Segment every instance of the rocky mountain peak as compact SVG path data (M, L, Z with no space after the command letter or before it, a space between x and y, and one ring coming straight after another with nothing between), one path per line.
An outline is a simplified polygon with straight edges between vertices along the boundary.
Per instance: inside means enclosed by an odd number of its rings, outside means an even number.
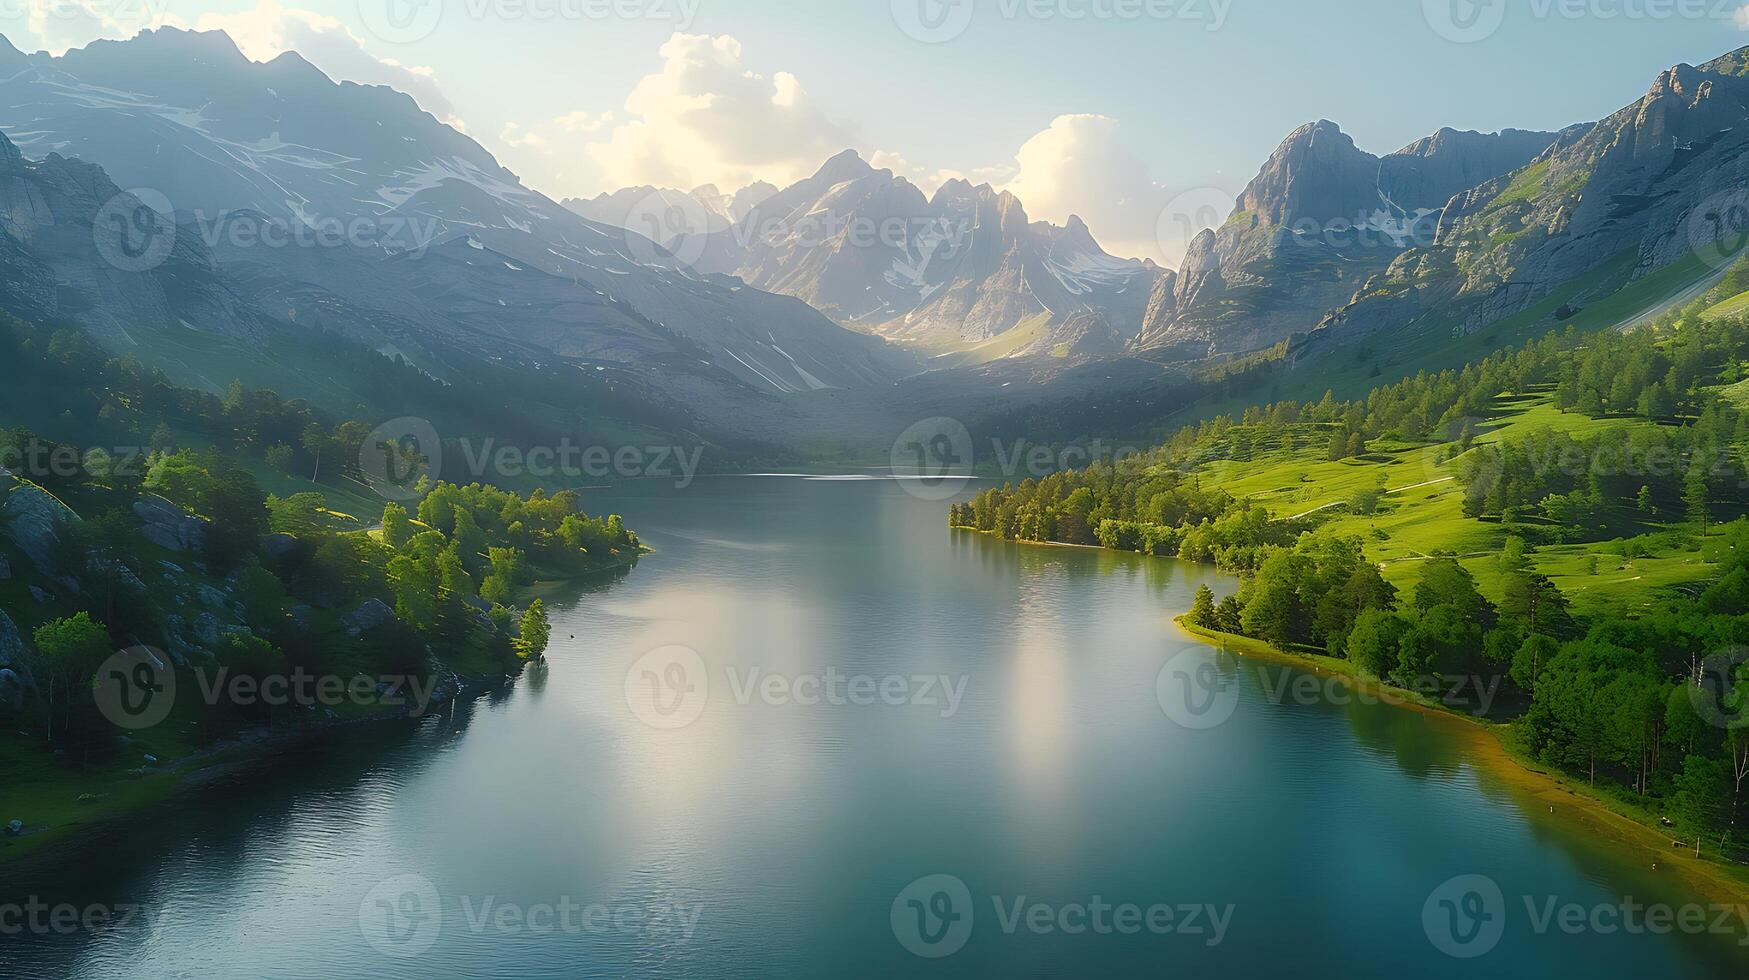
M835 184L868 176L878 172L865 161L855 149L846 149L826 161L815 175L815 179Z
M1377 178L1378 158L1359 149L1348 134L1326 119L1300 126L1285 139L1241 195L1238 206L1264 226L1289 225L1302 218L1349 218L1378 205Z

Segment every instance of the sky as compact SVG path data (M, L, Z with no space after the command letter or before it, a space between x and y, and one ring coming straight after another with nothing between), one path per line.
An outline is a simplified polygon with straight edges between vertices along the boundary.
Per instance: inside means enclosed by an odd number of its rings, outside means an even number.
M1550 129L1599 118L1643 95L1659 71L1749 45L1746 0L0 0L0 30L20 49L59 51L158 24L227 31L257 61L294 49L333 77L402 88L434 115L465 130L532 186L554 197L588 196L630 185L735 190L758 179L785 186L847 146L930 190L952 175L1014 191L1035 220L1080 215L1110 252L1175 263L1196 226L1224 219L1225 209L1285 135L1309 120L1332 119L1369 152L1387 153L1438 129Z

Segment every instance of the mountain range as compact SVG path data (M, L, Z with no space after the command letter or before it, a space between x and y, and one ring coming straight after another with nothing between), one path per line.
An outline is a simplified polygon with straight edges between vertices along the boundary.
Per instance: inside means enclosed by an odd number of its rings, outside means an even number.
M1162 270L1150 262L1116 258L1103 251L1081 219L1072 216L1064 227L1030 219L1014 194L958 179L946 181L931 196L890 170L873 168L851 149L828 160L814 175L773 194L759 193L737 208L711 209L706 195L650 189L630 200L622 193L566 203L580 213L605 222L666 231L664 245L702 271L731 274L754 287L800 298L840 323L923 350L936 368L1004 357L1045 354L1098 356L1120 353L1140 335L1148 297Z
M1366 152L1329 120L1297 128L1262 165L1222 224L1197 234L1177 271L1107 253L1082 220L1035 221L1013 193L954 179L932 193L845 150L790 187L635 189L559 203L526 186L481 146L389 88L333 81L294 53L253 63L224 34L162 29L48 56L0 45L0 308L38 320L79 322L111 347L154 363L184 382L222 389L228 369L190 363L183 335L216 338L292 388L308 374L267 352L275 334L330 332L449 380L480 364L612 379L653 417L685 418L687 429L797 444L846 426L873 441L918 410L977 418L1031 403L1090 404L1104 393L1194 387L1204 366L1259 352L1372 346L1382 336L1409 352L1504 321L1551 326L1635 283L1666 303L1703 281L1740 243L1749 166L1749 50L1660 73L1644 97L1599 121L1554 132L1438 132L1383 157Z
M189 262L202 263L229 299L163 311L147 298L100 306L87 317L96 332L122 347L138 341L113 324L180 325L245 340L258 335L262 320L328 329L416 361L435 343L484 357L571 361L584 368L607 364L644 376L649 386L697 409L733 418L727 407L761 395L889 383L915 369L911 357L877 339L841 328L801 302L687 268L641 235L591 222L525 186L476 142L420 110L410 97L387 88L335 82L294 53L252 63L225 34L164 28L124 41L98 41L57 58L0 47L0 132L57 174L70 156L102 165L111 181L174 216L182 238L199 238L206 249L188 248ZM57 220L90 237L89 200Z

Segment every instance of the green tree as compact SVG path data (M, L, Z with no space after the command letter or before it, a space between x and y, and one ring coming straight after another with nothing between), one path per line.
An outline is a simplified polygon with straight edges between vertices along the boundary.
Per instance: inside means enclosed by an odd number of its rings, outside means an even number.
M1410 624L1401 616L1382 609L1367 609L1360 613L1347 637L1346 656L1362 672L1375 677L1388 677L1396 670L1402 641L1410 629Z
M1683 497L1687 510L1688 519L1696 524L1702 537L1706 536L1709 518L1710 492L1704 469L1697 460L1689 469L1684 482L1684 493Z
M1727 825L1726 807L1727 766L1725 761L1691 754L1685 759L1681 770L1675 778L1674 810L1678 824L1686 831L1694 835L1695 855L1700 856L1703 839L1722 833Z
M83 611L71 617L54 620L34 630L33 639L49 679L46 698L49 718L49 737L52 742L57 699L64 733L72 728L73 692L88 688L98 666L111 651L108 631L102 624L95 622Z
M413 537L412 524L406 509L399 503L391 501L385 505L381 521L384 544L391 549L399 552Z
M521 618L515 645L518 655L525 659L537 659L543 656L549 644L551 632L550 622L542 601L537 598L528 607Z
M1522 689L1534 695L1543 666L1555 655L1559 648L1558 641L1546 635L1531 633L1523 641L1514 653L1509 674L1510 679Z
M1205 628L1211 628L1215 625L1216 603L1212 590L1205 584L1198 587L1194 595L1192 607L1187 615L1188 621L1193 625Z

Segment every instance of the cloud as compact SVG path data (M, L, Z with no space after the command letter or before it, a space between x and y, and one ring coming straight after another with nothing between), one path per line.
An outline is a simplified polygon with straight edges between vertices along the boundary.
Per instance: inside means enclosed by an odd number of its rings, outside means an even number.
M507 123L499 135L499 140L509 147L532 147L537 148L546 146L546 139L538 132L522 130L515 122Z
M56 56L99 39L118 39L127 37L145 27L154 26L164 20L164 14L157 4L143 3L138 6L112 10L97 0L28 0L26 26L41 48Z
M661 47L662 70L640 79L625 101L623 118L602 139L591 142L585 148L606 187L646 184L684 188L707 184L737 188L763 179L781 187L813 173L824 159L855 142L847 131L820 111L794 74L776 72L767 77L745 67L741 43L733 37L675 33Z
M1059 115L1047 128L1028 139L1016 153L1017 172L1004 187L1022 200L1030 217L1062 224L1071 214L1080 216L1104 247L1115 254L1164 260L1181 254L1184 242L1160 242L1156 231L1167 196L1163 188L1152 179L1146 166L1122 144L1118 137L1119 124L1114 118L1093 114Z
M583 110L578 110L554 118L553 124L562 131L570 133L592 134L613 123L616 117L614 112L591 113Z
M193 26L198 30L224 30L250 60L266 62L287 51L294 51L332 78L364 84L385 85L412 96L423 109L439 119L461 128L454 106L438 85L432 70L374 56L365 49L360 39L339 19L300 9L284 7L275 0L260 0L254 8L231 14L203 13Z

